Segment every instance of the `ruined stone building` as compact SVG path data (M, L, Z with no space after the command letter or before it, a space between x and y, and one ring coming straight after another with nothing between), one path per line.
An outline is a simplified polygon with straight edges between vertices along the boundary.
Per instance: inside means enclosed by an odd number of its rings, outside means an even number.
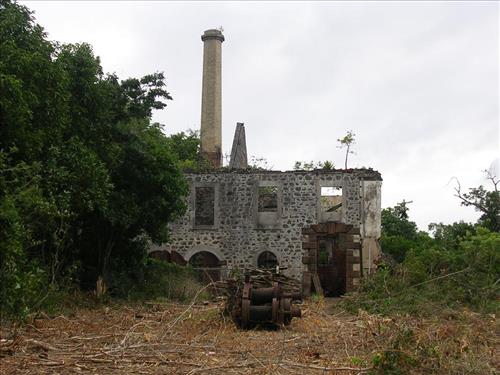
M306 295L315 290L332 295L341 294L354 288L362 275L371 271L380 252L378 241L380 235L381 175L372 169L293 171L269 171L248 168L244 125L239 123L236 128L229 167L222 168L221 135L221 47L224 37L220 30L206 30L202 37L204 45L201 132L201 151L214 167L210 172L185 173L190 186L187 212L172 225L170 241L156 249L178 253L187 261L213 279L223 278L232 269L280 267L284 273L303 281L303 290Z

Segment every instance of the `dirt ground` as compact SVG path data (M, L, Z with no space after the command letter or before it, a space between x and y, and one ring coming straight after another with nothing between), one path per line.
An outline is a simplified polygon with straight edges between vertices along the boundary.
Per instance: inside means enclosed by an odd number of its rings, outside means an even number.
M473 374L499 374L499 330L495 316L481 317L477 314L462 312L454 317L424 320L408 317L384 318L361 312L357 315L349 314L324 301L319 303L310 302L302 305L302 318L293 320L289 327L273 331L258 329L244 331L237 329L230 319L221 315L222 305L210 302L193 305L185 305L174 303L147 303L140 305L115 305L77 310L72 314L32 319L31 323L17 328L2 326L0 343L0 374L280 374L343 374L388 373L392 360L400 373ZM394 357L387 353L404 353Z

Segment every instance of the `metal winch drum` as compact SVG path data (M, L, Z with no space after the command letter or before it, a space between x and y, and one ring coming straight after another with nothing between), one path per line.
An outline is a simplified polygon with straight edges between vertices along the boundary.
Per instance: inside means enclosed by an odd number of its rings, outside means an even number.
M253 286L252 282L247 280L244 284L241 297L241 303L233 312L233 320L242 328L248 328L258 324L289 325L293 317L301 318L301 311L299 307L292 304L292 301L300 300L302 295L298 294L285 293L278 282L273 282L271 287L257 288Z

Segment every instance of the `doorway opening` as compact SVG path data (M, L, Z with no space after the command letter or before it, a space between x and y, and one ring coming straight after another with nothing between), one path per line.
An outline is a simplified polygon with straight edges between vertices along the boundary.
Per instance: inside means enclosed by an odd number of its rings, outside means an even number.
M189 264L196 270L199 281L205 284L221 280L221 271L220 260L212 253L208 251L201 251L194 254L189 260Z

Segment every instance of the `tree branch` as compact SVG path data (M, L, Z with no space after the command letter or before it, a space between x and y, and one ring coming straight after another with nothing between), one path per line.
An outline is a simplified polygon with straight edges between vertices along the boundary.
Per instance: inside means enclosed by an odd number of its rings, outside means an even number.
M475 207L482 212L486 213L488 211L487 208L480 204L476 202L474 202L466 198L461 191L461 185L458 179L459 178L453 177L457 183L458 186L454 188L455 192L456 192L455 196L462 200L463 204L464 202L466 206L473 206Z
M498 193L498 185L500 182L500 178L495 180L496 177L497 179L497 176L494 176L491 172L490 170L484 170L487 176L487 179L491 181L494 187L495 192Z

